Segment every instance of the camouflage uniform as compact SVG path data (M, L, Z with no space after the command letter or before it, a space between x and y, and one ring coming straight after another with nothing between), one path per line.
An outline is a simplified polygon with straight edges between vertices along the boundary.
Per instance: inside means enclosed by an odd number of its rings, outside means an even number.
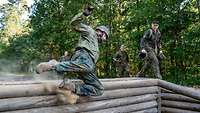
M115 63L117 75L119 77L129 77L129 60L128 55L126 51L122 51L121 50L117 51L117 52L114 56Z
M86 17L82 14L84 13L79 13L72 19L71 24L74 29L81 34L77 45L75 53L69 61L61 62L55 66L55 70L58 72L76 72L79 74L79 78L84 82L82 83L76 83L75 86L75 93L79 95L88 96L93 96L102 95L104 89L102 84L101 83L98 79L96 75L96 71L95 67L99 56L99 52L98 41L96 31L91 28L91 27L87 25L82 23L82 20Z
M162 77L160 73L159 64L159 60L158 58L159 52L161 49L161 44L160 42L161 38L161 34L159 30L153 31L153 29L150 29L146 31L142 39L141 40L140 46L141 48L146 50L147 52L147 57L144 59L145 63L141 70L140 71L137 75L137 76L141 76L141 74L142 74L150 67L154 68L153 69L153 73L154 71L155 77L156 77L160 79L162 79Z
M69 55L67 56L61 56L61 59L60 57L59 62L67 61L70 60L70 56Z

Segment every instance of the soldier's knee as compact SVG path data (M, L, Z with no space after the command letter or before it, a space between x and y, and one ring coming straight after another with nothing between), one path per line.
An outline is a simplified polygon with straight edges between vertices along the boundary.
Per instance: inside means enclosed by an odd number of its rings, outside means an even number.
M93 72L94 70L94 68L89 66L90 67L86 67L85 70L87 72Z
M97 90L96 91L95 96L101 96L104 92L104 90L103 89L99 89Z
M101 96L104 92L104 90L100 90L99 93Z
M95 84L98 86L93 87L94 89L94 95L97 96L101 96L104 92L104 88L102 84L97 84L99 85Z
M94 71L94 67L92 66L85 65L81 65L81 67L80 65L81 71L89 73L90 72Z

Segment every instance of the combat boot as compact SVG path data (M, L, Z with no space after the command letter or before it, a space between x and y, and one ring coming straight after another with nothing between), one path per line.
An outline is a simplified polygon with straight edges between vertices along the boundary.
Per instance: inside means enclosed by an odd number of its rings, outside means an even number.
M53 59L53 60L48 61L50 62L43 62L37 65L36 68L36 72L37 74L41 74L43 72L49 71L53 69L56 64L57 66L58 62L57 61Z
M59 102L64 103L75 104L77 101L79 97L78 95L74 93L75 91L75 85L73 83L69 83L67 84L66 84L62 87L57 88L56 93L57 93L57 97Z

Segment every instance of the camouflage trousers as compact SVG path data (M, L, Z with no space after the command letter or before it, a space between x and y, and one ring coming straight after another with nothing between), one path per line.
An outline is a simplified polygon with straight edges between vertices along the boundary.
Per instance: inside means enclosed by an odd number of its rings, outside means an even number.
M153 69L154 76L157 78L162 79L162 77L160 73L159 62L159 61L156 54L153 49L147 49L147 56L144 60L145 64L144 62L144 65L139 72L137 76L139 76L145 73L149 68Z
M116 68L117 77L129 77L129 64L128 63L124 65L117 65Z
M83 48L76 50L75 54L72 57L69 61L62 62L57 66L56 67L56 71L59 72L76 72L79 74L79 78L84 82L80 83L75 83L75 91L74 93L78 94L76 95L87 96L98 96L103 94L103 90L104 90L103 86L99 80L96 75L97 74L96 71L95 64L93 60L89 54L88 51Z

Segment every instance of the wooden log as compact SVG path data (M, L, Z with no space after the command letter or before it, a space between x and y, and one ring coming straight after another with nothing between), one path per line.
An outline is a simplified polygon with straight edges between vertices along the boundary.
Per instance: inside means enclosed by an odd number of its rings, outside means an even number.
M186 110L199 111L200 111L200 104L185 102L181 101L180 103L180 101L176 101L162 100L162 106L170 107L175 108Z
M26 85L28 84L20 85L0 85L0 98L6 98L17 97L34 96L39 96L46 95L55 94L55 89L57 88L58 84L57 82L45 82L47 83L34 84ZM156 86L157 84L157 80L133 80L131 81L123 81L107 82L103 82L103 83L105 90L121 89L128 88L144 87L151 86ZM13 93L14 92L16 93Z
M199 113L199 112L187 110L185 110L174 108L166 107L162 107L162 113Z
M28 83L33 82L37 82L43 80L57 80L61 81L59 77L52 77L50 78L52 79L48 79L51 77L47 77L50 75L46 76L48 75L40 75L28 76L30 75L26 76L17 76L13 75L9 76L8 75L6 76L2 76L0 72L0 81L2 82L6 82L11 81L9 82L13 81L11 82L18 82L19 84L19 80L21 82L30 82ZM107 78L103 79L100 79L101 82L113 81L117 81L130 80L137 80L140 78L131 77L127 77L125 78L111 78L105 79ZM144 78L142 79L146 79L148 78ZM73 78L72 80L74 80ZM141 78L140 79L141 81Z
M34 84L30 85L1 85L0 88L1 89L0 92L0 99L4 98L19 97L34 96L48 95L55 94L55 92L56 88L54 84Z
M141 87L156 86L158 85L158 80L154 79L148 79L144 80L140 80L126 81L121 81L111 82L107 82L103 83L104 86L106 90L115 89L131 88Z
M64 105L60 106L46 107L32 109L20 110L15 111L1 112L4 113L73 113L82 112L98 110L103 109L111 108L120 106L120 107L124 105L126 107L124 108L128 108L126 106L130 105L134 105L136 104L137 108L133 108L137 110L143 109L150 108L157 106L157 104L155 100L157 98L156 95L148 94L149 95L145 95L132 97L121 98L108 100L99 101L84 103L73 105ZM141 103L143 104L138 105L137 103ZM144 103L142 103L143 101ZM149 101L151 102L148 102ZM139 108L141 109L138 109Z
M195 89L187 87L181 86L168 82L162 80L158 80L158 83L160 87L165 88L174 92L179 93L177 94L182 94L189 97L199 100L200 100L200 90Z
M3 111L17 110L34 108L41 107L47 107L57 105L57 100L56 96L36 96L34 97L24 97L16 98L0 99L0 112ZM105 91L103 95L101 96L84 96L79 98L78 103L88 102L95 101L112 99L126 97L136 96L148 94L157 94L158 92L158 87L154 86L155 87L132 88L128 89L127 89L109 90Z
M151 101L149 102L141 103L129 105L116 107L105 109L92 111L86 112L83 113L125 113L134 112L134 113L138 111L146 110L150 108L157 107L157 102L155 101Z
M58 84L62 82L62 80L41 80L33 79L33 80L17 81L8 81L10 80L6 81L2 81L0 80L1 81L0 84L1 85L26 85L35 84L50 83ZM131 77L133 78L128 77L130 78L114 78L104 79L100 79L101 82L108 82L123 81L131 81L135 80L133 81L142 80L151 80L149 81L153 80L157 80L155 79L144 79L146 78L142 79L135 78ZM75 82L81 82L81 80L77 79L70 79L70 81Z
M4 81L0 82L0 85L25 85L40 84L52 84L57 85L61 83L63 81L61 80L42 80L40 81L14 81L10 82L6 81L6 82ZM154 85L158 85L158 80L156 79L137 79L131 78L133 79L129 78L131 79L125 78L116 78L114 79L103 79L99 80L104 84L104 82L128 82L132 81L133 82L137 82L134 84L136 84L141 81L142 83L147 82L151 82L146 84L149 85L147 84ZM71 80L69 81L76 82L81 82L80 80L74 79L75 80ZM146 86L145 83L144 85Z
M196 103L200 103L200 100L197 100L183 95L177 94L167 93L163 93L162 92L161 97L163 100L167 100L180 101L187 102Z
M175 93L171 91L163 88L161 86L161 93Z
M151 109L147 109L139 111L129 112L130 113L158 113L158 112L157 108L149 108Z
M103 100L118 98L127 97L134 96L138 96L148 94L157 94L159 90L158 91L158 87L154 86L150 87L134 88L123 89L111 90L106 90L103 94L102 96L95 96L83 97L79 100L82 102L92 101Z
M28 109L40 107L47 107L54 106L58 104L57 99L58 98L54 95L52 96L44 96L30 97L26 97L14 98L4 99L0 99L0 112L7 111L19 110Z
M156 79L147 78L143 78L129 77L126 77L122 78L108 78L100 79L101 82L106 82L119 81L125 81L136 80L134 81L141 80L151 80L149 81L154 80L158 80Z

